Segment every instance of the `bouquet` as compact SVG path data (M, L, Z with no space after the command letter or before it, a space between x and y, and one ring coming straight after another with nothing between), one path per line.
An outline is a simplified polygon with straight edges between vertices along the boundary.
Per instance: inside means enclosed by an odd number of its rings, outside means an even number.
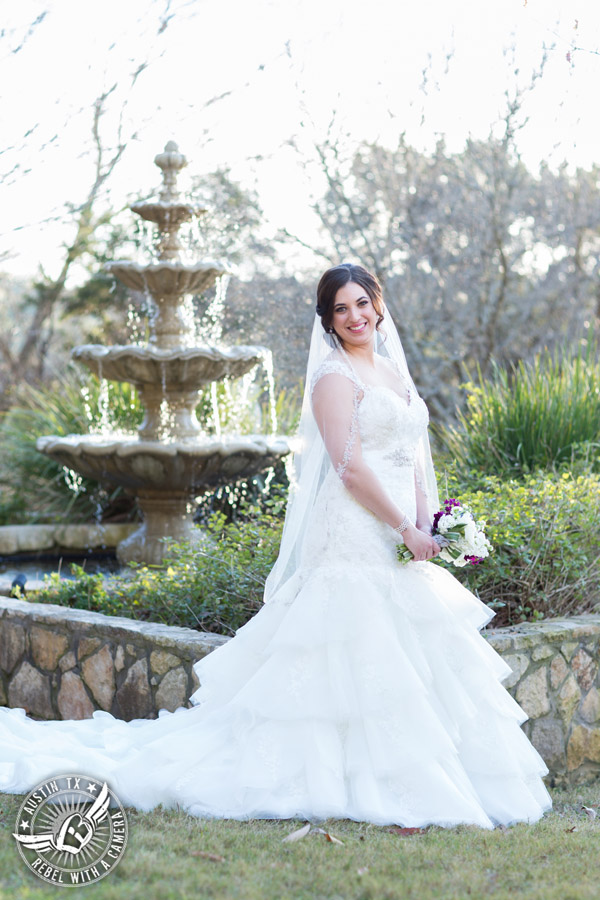
M444 501L441 509L434 514L432 536L442 549L439 558L460 568L468 564L477 565L494 550L484 533L484 525L476 520L469 509L456 499L452 498ZM398 559L403 563L413 558L413 553L404 545L400 545L397 551Z

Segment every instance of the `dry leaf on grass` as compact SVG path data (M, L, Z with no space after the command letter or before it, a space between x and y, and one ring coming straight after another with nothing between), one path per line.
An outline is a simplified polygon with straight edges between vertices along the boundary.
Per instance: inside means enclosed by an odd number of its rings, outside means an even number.
M205 851L192 851L190 855L202 858L207 859L214 862L225 862L225 858L217 854L210 853Z
M317 834L323 834L327 842L343 845L343 842L323 829L318 827L312 827L309 822L306 825L290 834L281 841L284 842L294 842L300 840L310 833Z
M582 805L582 810L584 810L589 818L593 820L594 819L595 819L597 814L595 809Z
M568 833L572 833L578 831L578 829L576 825L564 830Z
M342 841L333 835L329 834L331 833L326 832L325 837L326 841L334 843L339 845L343 845L343 841Z
M311 829L311 824L307 823L302 827L292 832L285 837L281 842L295 842L303 838L308 835Z
M388 832L401 836L405 836L415 834L421 834L425 832L419 827L409 827L391 826L388 830Z
M339 839L325 830L321 828L316 827L312 829L312 833L323 834L328 842L330 842L338 844L343 845L343 842Z

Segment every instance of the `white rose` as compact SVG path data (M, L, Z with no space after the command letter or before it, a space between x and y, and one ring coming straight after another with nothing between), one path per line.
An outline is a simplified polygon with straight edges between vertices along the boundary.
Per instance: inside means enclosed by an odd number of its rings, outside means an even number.
M443 533L448 530L451 530L454 523L452 517L448 515L444 515L439 519L437 527L440 532Z
M477 535L477 530L474 522L471 520L467 522L464 535L466 542L471 546L475 546Z
M474 542L474 546L476 551L476 555L483 557L487 556L489 551L489 543L483 535L479 534Z

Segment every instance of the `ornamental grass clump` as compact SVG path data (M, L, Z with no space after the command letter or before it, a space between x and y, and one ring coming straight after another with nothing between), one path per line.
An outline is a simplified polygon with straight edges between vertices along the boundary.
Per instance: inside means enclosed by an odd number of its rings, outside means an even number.
M472 483L482 476L493 474L504 477L520 477L537 469L553 470L578 462L587 463L592 470L600 471L600 364L598 344L590 338L583 342L576 351L544 351L531 362L521 361L507 369L493 363L491 377L484 378L479 368L477 378L464 385L467 394L465 411L458 411L457 427L442 426L435 430L442 448L454 459L460 476Z

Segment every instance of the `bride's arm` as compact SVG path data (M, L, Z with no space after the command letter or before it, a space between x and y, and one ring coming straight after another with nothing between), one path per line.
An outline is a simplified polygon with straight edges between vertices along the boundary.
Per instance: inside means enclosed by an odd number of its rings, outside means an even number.
M312 398L313 411L330 458L344 485L356 500L393 528L398 527L405 518L405 513L392 501L374 472L363 460L357 419L361 391L346 377L340 374L328 374L319 379L313 391ZM412 524L402 534L404 542L416 558L428 558L440 551L437 544Z

